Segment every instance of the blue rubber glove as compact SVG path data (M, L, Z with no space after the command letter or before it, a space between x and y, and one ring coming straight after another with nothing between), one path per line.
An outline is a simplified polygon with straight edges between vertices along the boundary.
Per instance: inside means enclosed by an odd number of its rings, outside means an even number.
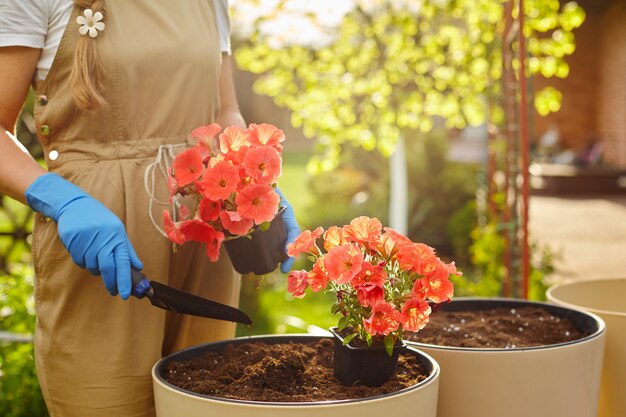
M283 214L283 219L287 234L287 240L284 251L287 252L287 246L295 240L297 236L299 236L301 232L295 217L293 209L280 190L276 187L276 191L281 198L281 207L287 207ZM291 269L295 261L294 257L290 257L282 262L280 268L282 273L288 273Z
M28 188L25 193L28 204L32 209L58 222L58 233L62 242L77 265L88 270L93 275L101 275L107 290L114 296L119 293L122 299L127 299L131 293L131 282L130 267L142 270L142 264L135 252L127 236L124 225L116 215L98 201L77 186L55 174L49 173L37 178Z

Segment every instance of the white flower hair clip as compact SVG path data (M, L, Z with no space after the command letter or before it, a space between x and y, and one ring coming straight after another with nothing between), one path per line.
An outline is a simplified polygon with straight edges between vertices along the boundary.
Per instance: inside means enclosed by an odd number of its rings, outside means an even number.
M103 31L105 28L105 24L101 21L104 17L101 12L97 12L94 14L92 9L86 8L83 13L83 16L78 16L75 21L80 25L79 30L79 34L84 35L88 34L92 38L96 38L99 31Z

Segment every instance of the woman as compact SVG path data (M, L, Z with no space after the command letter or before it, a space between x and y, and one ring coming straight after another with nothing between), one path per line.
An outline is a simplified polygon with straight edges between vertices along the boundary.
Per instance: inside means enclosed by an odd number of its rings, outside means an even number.
M165 313L131 297L130 268L142 269L152 279L231 305L238 302L239 279L225 254L212 265L201 248L187 245L173 255L170 243L153 228L148 217L149 198L144 187L144 171L154 160L160 145L186 145L191 128L212 123L245 126L237 106L232 80L230 56L221 57L218 26L228 28L224 0L186 0L180 3L168 0L3 0L0 16L0 191L31 206L38 212L32 246L36 277L36 364L44 396L52 416L153 416L150 368L162 355L195 344L234 336L234 324ZM4 132L13 129L31 82L36 92L35 123L51 174L44 170L14 144ZM285 222L291 239L299 233L291 209ZM90 275L100 275L108 292L121 297L106 297L101 283ZM290 268L291 259L280 267L285 271ZM164 181L157 189L167 192Z

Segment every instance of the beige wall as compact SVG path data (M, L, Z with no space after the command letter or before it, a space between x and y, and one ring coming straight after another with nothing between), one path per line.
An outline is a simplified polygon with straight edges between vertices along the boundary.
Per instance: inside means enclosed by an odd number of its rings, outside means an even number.
M620 0L615 0L611 6L600 12L589 12L585 23L575 31L577 46L575 53L567 59L570 66L570 75L566 80L552 79L548 81L538 76L533 81L535 90L547 85L553 85L563 93L563 101L561 111L543 118L534 113L534 141L552 125L556 125L561 133L561 142L564 147L579 150L592 138L600 139L605 145L604 157L606 161L624 168L626 164L626 4Z
M313 140L305 138L301 130L293 127L290 122L290 111L276 106L271 98L254 93L252 85L256 77L256 75L236 69L234 75L239 105L243 115L247 123L267 123L275 125L284 131L286 136L285 151L293 151L308 150L312 148L313 144Z
M606 142L605 154L607 159L622 167L626 167L626 3L622 1L617 1L608 9L603 21L603 40L600 46L600 54L598 64L601 69L600 79L598 84L599 90L598 115L598 122L599 134Z

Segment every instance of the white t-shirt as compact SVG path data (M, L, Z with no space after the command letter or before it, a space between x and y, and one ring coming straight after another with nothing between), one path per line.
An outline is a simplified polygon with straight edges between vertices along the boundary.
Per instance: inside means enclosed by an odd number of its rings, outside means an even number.
M64 31L68 23L74 4L73 0L0 0L0 46L23 46L42 49L35 76L39 80L45 79L55 56ZM228 0L214 0L215 4L220 42L220 47L222 52L230 53L230 23L228 15Z

